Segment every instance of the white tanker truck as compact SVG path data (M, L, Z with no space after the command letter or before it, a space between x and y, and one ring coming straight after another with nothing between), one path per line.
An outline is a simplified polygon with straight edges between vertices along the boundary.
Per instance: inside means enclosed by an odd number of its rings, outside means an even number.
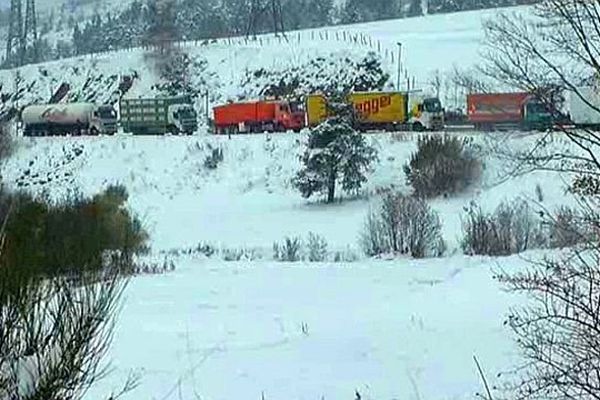
M111 135L117 132L117 115L115 109L110 105L102 105L98 106L91 103L72 103L68 104L31 105L24 108L21 114L21 121L23 124L23 135L25 136L68 135L91 135L106 134Z

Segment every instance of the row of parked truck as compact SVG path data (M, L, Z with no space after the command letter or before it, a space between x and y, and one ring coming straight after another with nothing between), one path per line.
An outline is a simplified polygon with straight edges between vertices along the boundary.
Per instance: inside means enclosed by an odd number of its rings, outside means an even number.
M190 134L196 131L198 126L197 115L189 96L167 98L121 99L118 113L112 105L96 105L88 103L33 105L24 108L21 114L24 136L103 134L116 134L119 124L124 131L139 135ZM570 124L583 127L600 128L600 97L596 89L588 87L578 89L579 95L571 94L567 99L567 112L560 113L540 101L535 95L524 92L471 94L467 96L467 111L463 124L472 124L476 130L493 130L506 128L528 130L536 129L541 130L550 129L557 124ZM276 99L228 103L214 107L212 124L215 134L298 131L304 128L317 126L336 112L332 102L323 94L311 94L301 101L292 101ZM358 130L389 130L435 131L444 129L446 125L444 110L439 99L414 93L396 92L354 92L340 101L354 111L353 123Z
M191 134L197 130L197 116L189 96L185 96L165 98L129 99L122 99L119 104L119 114L112 105L98 105L91 103L79 103L32 105L26 107L22 110L20 119L23 126L23 135L28 136L67 135L111 135L117 132L119 123L125 132L141 135L184 134Z

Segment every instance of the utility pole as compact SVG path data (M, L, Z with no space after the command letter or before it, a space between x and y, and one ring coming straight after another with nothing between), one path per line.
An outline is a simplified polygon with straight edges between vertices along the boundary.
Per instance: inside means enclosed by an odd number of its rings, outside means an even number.
M398 63L397 80L397 84L396 89L399 90L400 90L401 71L402 67L401 61L402 51L402 44L401 42L397 42L398 48Z
M21 0L11 0L11 4L9 18L9 25L6 49L6 62L11 66L19 66L23 64L24 52L23 21L22 14L22 7Z

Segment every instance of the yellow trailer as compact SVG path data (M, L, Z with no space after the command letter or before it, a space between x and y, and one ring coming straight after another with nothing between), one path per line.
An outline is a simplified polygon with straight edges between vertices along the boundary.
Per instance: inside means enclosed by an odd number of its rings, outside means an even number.
M408 119L408 97L406 93L396 92L355 92L348 95L348 103L352 105L358 117L358 124L368 128L376 128L378 127L391 129L396 126L405 124Z
M406 123L407 119L407 115L408 99L406 94L398 92L356 92L349 95L346 99L347 104L351 104L358 118L357 127L372 128L385 128L390 129ZM307 95L306 102L307 126L312 127L316 126L324 121L330 116L328 112L328 100L324 95L318 94Z

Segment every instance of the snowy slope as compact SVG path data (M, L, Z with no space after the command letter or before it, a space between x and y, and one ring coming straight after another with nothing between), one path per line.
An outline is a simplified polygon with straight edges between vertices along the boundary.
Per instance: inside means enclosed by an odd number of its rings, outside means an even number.
M113 183L122 183L130 190L132 207L147 223L156 249L186 248L204 242L239 247L244 246L270 248L272 243L290 235L304 236L311 231L323 235L334 247L356 246L359 232L370 205L368 198L327 206L316 201L306 202L289 184L299 167L297 155L301 154L303 139L295 135L255 135L234 137L230 140L225 137L136 137L129 136L63 139L44 138L23 140L21 150L5 169L4 179L10 184L39 193L43 191L57 199L76 187L86 194L92 194ZM483 148L482 155L486 160L486 176L481 187L463 196L449 200L436 200L432 204L442 215L451 252L456 249L462 209L474 199L492 209L503 200L519 196L534 198L535 186L538 182L545 193L549 207L570 201L563 196L565 185L556 182L556 176L550 173L539 173L502 182L502 163L488 155ZM402 168L416 147L416 135L396 137L386 133L369 137L381 154L365 190L373 195L377 189L393 185L408 193ZM202 164L213 147L223 148L224 161L215 171L207 170ZM532 138L516 140L516 146L531 144Z
M184 48L202 67L191 72L193 87L200 91L208 90L213 104L241 95L258 96L258 92L249 92L241 87L247 73L260 69L283 71L292 67L304 64L320 56L330 60L357 59L363 58L368 52L374 52L390 75L390 85L395 84L397 75L398 47L396 42L402 42L402 88L405 88L405 74L415 79L418 89L432 91L428 82L434 72L439 70L442 75L449 73L455 66L468 67L480 61L482 22L502 11L489 10L423 17L302 31L289 33L287 42L269 35L260 36L257 42L248 42L242 38L224 39L211 44L187 43ZM90 78L95 82L134 73L138 74L131 96L154 95L152 88L158 81L153 65L142 50L123 51L57 61L18 69L22 80L18 88L25 91L18 102L21 106L33 102L47 101L50 93L66 79L82 97L104 102L116 88L114 82L82 88L85 81ZM0 71L1 93L8 94L14 93L16 71ZM463 99L456 97L450 88L442 87L442 100L448 105L461 106ZM0 110L15 103L16 98L9 98L5 104L0 104ZM508 10L524 11L528 9L523 7Z

